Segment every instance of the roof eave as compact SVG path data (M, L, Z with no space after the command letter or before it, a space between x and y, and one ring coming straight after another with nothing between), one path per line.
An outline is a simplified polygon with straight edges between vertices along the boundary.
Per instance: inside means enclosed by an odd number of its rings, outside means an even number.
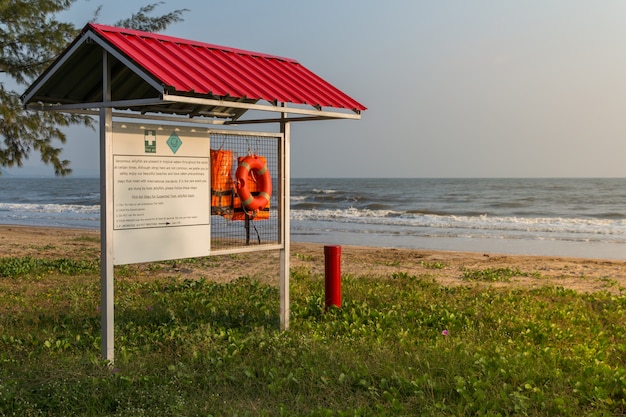
M165 92L165 88L159 81L154 78L140 66L125 55L121 53L113 46L92 29L86 29L75 40L44 72L24 93L21 97L23 105L27 107L38 93L46 84L63 66L72 55L84 44L93 42L102 47L105 52L110 54L129 68L155 90L155 97Z
M231 101L220 99L212 99L171 94L163 94L160 98L133 100L126 100L103 102L64 104L42 106L35 103L30 103L30 108L38 110L75 111L103 108L113 108L122 109L146 106L163 106L176 103L203 106L212 109L221 109L214 111L225 113L237 113L237 110L253 110L258 111L291 114L322 119L361 119L361 113L358 109L350 112L331 111L322 109L291 107L287 107L286 103L278 103L258 104L257 102ZM236 118L232 117L234 123Z

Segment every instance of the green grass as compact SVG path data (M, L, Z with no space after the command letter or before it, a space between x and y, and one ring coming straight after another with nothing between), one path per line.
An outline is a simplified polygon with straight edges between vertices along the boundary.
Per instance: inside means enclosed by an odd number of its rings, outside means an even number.
M245 278L226 284L170 278L151 281L132 277L132 268L122 270L116 281L116 364L109 366L100 360L99 277L90 267L61 267L65 260L49 260L41 264L28 258L8 261L0 280L0 416L369 416L373 415L470 416L605 416L626 414L626 297L605 293L581 294L555 286L531 290L492 288L470 283L463 287L444 287L425 277L402 273L387 277L343 276L343 308L323 309L324 278L302 269L292 271L290 331L278 332L279 289Z

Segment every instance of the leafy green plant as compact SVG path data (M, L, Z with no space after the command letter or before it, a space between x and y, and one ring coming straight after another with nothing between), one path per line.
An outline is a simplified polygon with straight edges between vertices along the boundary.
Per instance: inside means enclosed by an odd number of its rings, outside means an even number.
M538 277L539 273L534 273L524 272L516 268L502 267L504 268L496 268L474 269L465 268L463 271L463 278L467 280L496 282L499 281L507 282L513 277L529 276Z
M421 260L420 265L427 269L445 269L447 265L445 263L438 261L434 261L430 262L426 261L422 261Z
M132 276L136 273L136 269L131 265L119 265L114 267L114 274L117 278L126 277L126 278Z
M0 277L14 277L26 274L32 271L36 268L36 260L29 257L23 258L6 258L0 260Z
M81 242L98 243L100 242L100 237L98 236L81 235L83 236L78 236L73 239L73 241L77 242Z
M293 257L302 261L314 261L316 256L303 254L298 253L294 253L296 254L293 254Z
M98 271L99 265L97 261L86 261L63 258L50 260L30 257L13 257L9 258L4 258L0 259L0 277L11 278L27 275L29 274L34 275L57 272L66 275L73 275L81 273L92 273Z

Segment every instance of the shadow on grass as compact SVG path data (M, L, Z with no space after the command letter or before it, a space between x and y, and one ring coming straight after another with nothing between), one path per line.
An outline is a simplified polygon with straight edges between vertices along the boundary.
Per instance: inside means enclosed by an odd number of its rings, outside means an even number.
M237 329L244 332L261 327L270 329L279 327L279 290L244 277L227 284L221 284L205 280L163 281L139 285L143 288L132 288L116 296L116 325L121 329L128 329L133 327L150 328L168 327L174 330L178 326L183 327L187 330L200 328L229 329Z

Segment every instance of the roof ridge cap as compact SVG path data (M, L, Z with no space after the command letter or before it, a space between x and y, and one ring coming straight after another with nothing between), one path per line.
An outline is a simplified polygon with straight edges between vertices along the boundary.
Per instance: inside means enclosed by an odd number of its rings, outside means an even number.
M242 55L247 55L270 59L275 59L292 63L299 64L297 60L290 58L269 54L219 45L204 42L144 31L94 23L88 23L83 30L83 34L87 30L91 29L105 37L107 32L124 33L140 37L151 38L162 41L171 42L179 44L186 44L192 46L200 47L225 51Z

